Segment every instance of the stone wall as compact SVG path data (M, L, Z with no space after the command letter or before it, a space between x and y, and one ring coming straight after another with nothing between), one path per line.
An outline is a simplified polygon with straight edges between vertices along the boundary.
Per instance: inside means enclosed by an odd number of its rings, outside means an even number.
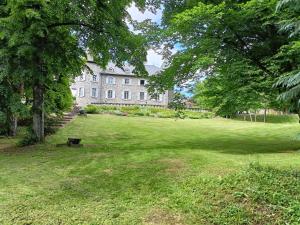
M73 94L76 98L76 102L79 106L83 107L90 104L119 104L142 105L147 105L168 106L169 100L171 95L169 91L165 93L160 95L158 99L151 99L151 96L147 92L147 88L139 82L144 79L147 83L146 79L136 77L131 74L126 75L124 74L108 74L107 72L103 73L103 72L98 66L93 63L87 63L88 67L94 72L90 73L86 68L81 77L77 77L71 87ZM140 91L145 93L144 100L140 99ZM92 88L96 88L96 96L92 96ZM113 95L112 98L109 98L108 91L113 91ZM107 79L114 80L114 83L109 83ZM125 79L130 80L129 84L125 84ZM84 89L84 93L80 93L80 89ZM96 80L92 79L95 75ZM125 94L125 90L127 93ZM127 94L127 96L123 96Z

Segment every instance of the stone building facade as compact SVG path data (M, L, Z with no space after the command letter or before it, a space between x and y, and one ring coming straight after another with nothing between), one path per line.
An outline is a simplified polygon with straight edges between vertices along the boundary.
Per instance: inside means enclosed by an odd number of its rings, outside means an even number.
M87 65L92 71L91 73L88 69L84 70L81 76L75 78L74 82L71 86L73 96L76 97L76 103L81 107L92 104L126 105L133 105L154 106L167 107L172 98L172 91L168 91L162 94L160 94L154 99L148 94L146 86L147 84L147 79L136 76L133 72L133 66L127 66L122 69L117 67L113 63L109 63L106 69L103 69L90 60ZM150 76L159 73L161 69L152 65L145 65L146 69Z

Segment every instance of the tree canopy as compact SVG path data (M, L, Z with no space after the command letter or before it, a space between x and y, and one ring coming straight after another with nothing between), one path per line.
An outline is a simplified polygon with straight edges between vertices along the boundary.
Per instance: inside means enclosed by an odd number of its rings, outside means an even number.
M133 1L129 0L107 1L91 0L5 0L0 2L0 45L1 71L0 78L17 84L16 80L27 89L31 89L32 103L31 107L33 116L33 130L39 141L44 139L44 108L45 98L49 99L45 103L53 102L52 94L55 90L54 85L61 80L66 89L71 78L79 74L85 65L87 58L87 52L93 57L94 61L103 67L110 61L115 62L117 66L122 66L125 61L134 65L136 74L147 74L143 64L146 59L146 44L142 36L134 33L130 30L127 23L131 21L127 9L134 1L137 7L143 8L151 4L142 0ZM18 103L23 97L19 96Z
M297 58L297 62L300 62L300 40L299 42L300 34L300 2L295 0L281 0L277 6L278 13L288 12L288 15L286 19L282 21L280 25L282 30L289 33L290 37L294 37L296 40L293 41L283 49L282 57L291 56ZM295 108L299 108L300 90L300 64L295 62L292 67L287 71L283 75L276 84L277 87L282 87L284 91L280 94L280 99L292 102L294 107Z
M286 9L281 11L277 8L278 0L215 1L198 1L165 1L165 7L162 25L156 25L150 31L149 42L158 46L162 44L177 48L177 53L170 57L170 66L160 76L152 77L153 88L167 89L175 85L179 85L200 75L207 78L204 85L210 87L211 93L222 102L218 102L219 106L229 106L239 105L238 100L244 107L238 107L240 111L246 108L272 102L279 90L272 87L279 77L294 70L300 63L299 52L294 43L297 42L297 37L283 28L285 22L293 21L292 27L297 30L294 19L298 16L297 12ZM250 99L256 99L255 104ZM222 91L218 90L222 84Z

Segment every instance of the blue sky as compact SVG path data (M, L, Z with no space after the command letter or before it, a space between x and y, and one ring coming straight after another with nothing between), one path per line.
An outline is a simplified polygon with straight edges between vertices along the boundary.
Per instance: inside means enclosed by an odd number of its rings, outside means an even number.
M153 22L160 23L162 18L162 10L158 10L156 14L153 14L153 13L149 11L145 11L144 13L140 11L133 5L128 10L133 20L135 20L139 22L141 22L147 19L151 19ZM153 50L148 50L147 63L147 64L152 65L158 66L159 68L163 64L163 60L162 56L158 54ZM187 97L191 97L192 95L187 88L182 88L180 89L176 89L179 91L184 95ZM173 51L179 50L183 48L178 44L179 45L175 46L175 47L176 50Z
M160 10L158 10L156 14L151 13L150 11L146 11L143 13L140 11L133 5L128 10L133 20L135 20L139 22L143 21L147 19L151 19L154 22L160 23L162 16L162 11ZM156 66L161 67L161 66L163 62L162 56L158 54L153 50L149 50L148 53L147 60L147 64Z

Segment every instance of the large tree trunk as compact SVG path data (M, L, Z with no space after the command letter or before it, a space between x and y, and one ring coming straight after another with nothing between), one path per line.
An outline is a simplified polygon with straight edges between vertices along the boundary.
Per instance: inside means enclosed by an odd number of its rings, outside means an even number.
M7 108L6 117L7 118L6 121L5 125L6 129L6 133L8 136L12 136L12 137L16 136L17 132L17 117L8 109Z
M8 132L9 136L13 136L13 137L17 135L17 121L18 121L16 116L15 115L11 115L9 119L9 130Z
M33 86L33 105L32 109L33 115L33 130L38 142L43 142L45 137L44 130L44 88L41 82L40 81L36 81Z

